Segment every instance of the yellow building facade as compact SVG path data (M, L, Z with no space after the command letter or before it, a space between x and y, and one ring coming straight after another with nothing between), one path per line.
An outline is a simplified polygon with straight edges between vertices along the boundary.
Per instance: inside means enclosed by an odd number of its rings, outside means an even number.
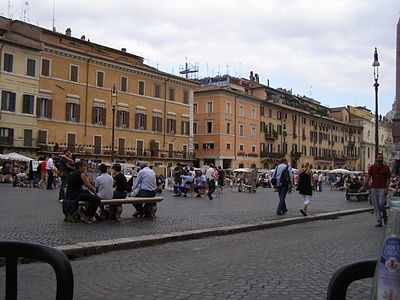
M31 28L27 24L17 21L1 18L0 21L0 56L1 62L0 79L1 99L0 122L0 151L3 153L16 152L30 156L35 155L36 151L37 122L36 115L36 103L39 87L39 80L38 67L40 60L40 44L39 39L40 35L39 31Z

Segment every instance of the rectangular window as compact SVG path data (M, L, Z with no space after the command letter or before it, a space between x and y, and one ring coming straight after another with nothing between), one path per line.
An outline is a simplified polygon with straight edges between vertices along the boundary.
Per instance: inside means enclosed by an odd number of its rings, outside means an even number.
M181 134L184 135L189 135L190 128L190 124L189 121L181 121Z
M198 112L198 104L197 103L193 103L193 114L197 114Z
M243 152L244 150L244 146L245 145L241 144L239 146L239 151Z
M226 122L226 134L231 134L231 122Z
M159 98L161 98L161 85L159 84L154 84L154 97Z
M232 103L228 102L226 104L226 112L227 114L231 114L231 104Z
M231 144L230 143L226 143L226 150L231 150Z
M270 107L269 112L269 117L272 118L272 109Z
M103 114L103 112L104 108L100 107L96 107L94 108L95 112L95 120L94 124L100 125L104 125Z
M3 70L9 72L13 72L13 63L14 55L6 53L4 53L4 61L3 66L4 66Z
M66 106L66 121L80 122L79 121L79 104L75 103L67 103Z
M97 71L97 86L100 87L104 87L104 72L100 71Z
M50 60L42 58L42 59L41 63L42 61L41 74L42 76L46 76L46 77L50 76Z
M245 125L241 124L239 126L239 136L244 136L244 126Z
M260 106L260 115L263 116L264 116L265 112L265 107L264 106Z
M47 131L43 130L38 130L38 134L37 143L40 144L46 144L47 142Z
M167 133L172 134L176 133L176 120L174 119L167 119Z
M7 111L15 112L16 98L16 94L12 92L4 91L2 91L2 96L1 109Z
M135 120L135 129L143 130L147 130L147 115L146 115L142 113L136 113Z
M79 67L76 65L70 65L70 81L77 82L78 82L79 78L78 80Z
M185 90L183 92L183 103L185 104L189 104L189 91Z
M143 156L144 152L144 142L142 140L138 140L136 141L137 155L139 156Z
M127 111L119 111L118 113L118 117L117 122L118 126L122 128L128 128L129 126L129 112Z
M256 137L256 127L252 126L251 131L251 137L254 138Z
M101 154L102 142L102 136L94 136L94 154Z
M70 152L75 152L76 140L76 134L74 133L68 133L67 136L67 146L68 150L72 151Z
M34 96L32 95L23 95L23 102L22 109L22 113L31 114L35 113L34 112Z
M0 145L13 145L14 137L14 129L10 128L0 128Z
M207 121L206 124L206 133L208 133L208 134L213 132L213 122L211 121Z
M143 81L139 81L139 86L138 90L139 89L138 91L139 95L145 95L145 82Z
M123 138L118 138L118 155L124 155L125 153L125 139Z
M277 119L281 119L282 118L282 114L279 110L277 113Z
M27 59L27 75L30 76L35 77L36 75L36 60L32 59Z
M124 76L121 76L120 89L123 92L127 92L128 88L127 89L128 83L128 78Z
M173 88L169 88L169 100L171 101L175 101L175 89Z
M244 117L244 106L242 105L240 105L239 110L239 116Z
M193 123L193 134L197 134L198 130L198 123L194 122L196 123Z
M194 150L198 150L199 148L199 147L198 143L194 143L193 146L194 146Z
M256 146L251 146L251 152L254 153L256 152Z
M32 147L32 130L26 129L24 129L24 146L27 147Z
M206 113L212 113L213 111L213 102L211 101L207 101L206 106Z
M157 116L153 116L152 127L152 131L157 132L162 132L162 118Z
M252 117L252 119L256 119L256 109L253 108L252 111L251 119Z

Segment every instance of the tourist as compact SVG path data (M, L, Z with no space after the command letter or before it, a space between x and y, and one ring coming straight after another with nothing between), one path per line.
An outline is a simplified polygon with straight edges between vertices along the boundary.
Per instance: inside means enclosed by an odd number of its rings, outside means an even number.
M215 172L214 165L211 163L208 168L205 175L207 180L208 190L207 197L211 200L213 199L212 195L215 190L216 186L215 185L215 181L216 177L215 176Z
M382 227L382 222L385 226L387 223L386 200L391 174L390 169L387 165L383 163L383 154L379 152L376 156L376 162L369 167L368 174L361 189L363 190L369 183L371 179L370 192L371 201L374 207L375 215L377 222L374 227Z
M290 192L293 184L293 172L291 166L289 166L286 158L283 158L280 164L275 168L274 177L276 180L276 186L278 193L279 197L279 201L276 213L277 215L281 215L285 214L288 210L285 201L287 193Z
M107 173L107 167L104 163L99 165L100 174L95 180L95 184L96 192L98 196L101 200L105 200L112 199L113 197L113 177ZM109 214L109 209L104 208L104 205L100 205L100 217L103 219L107 218Z
M297 182L297 187L296 189L302 197L303 201L303 205L301 209L300 208L300 213L304 215L305 216L307 216L307 210L311 200L312 196L313 184L312 186L313 178L313 173L311 169L309 168L309 164L310 163L306 162L298 173Z
M53 182L54 178L53 178L55 167L53 159L53 154L50 154L48 157L46 165L46 171L48 176L47 181L47 190L52 190L53 188Z
M149 168L145 162L141 162L141 169L138 173L137 177L132 186L132 190L134 190L138 187L140 187L139 191L136 197L155 197L157 188L156 181L156 175L154 171ZM133 204L136 210L133 216L138 217L153 217L157 209L156 203L147 203Z
M65 191L67 180L68 177L70 173L74 171L72 155L70 151L66 149L60 157L59 162L59 175L61 179L61 184L59 192L59 200L64 199L65 197Z

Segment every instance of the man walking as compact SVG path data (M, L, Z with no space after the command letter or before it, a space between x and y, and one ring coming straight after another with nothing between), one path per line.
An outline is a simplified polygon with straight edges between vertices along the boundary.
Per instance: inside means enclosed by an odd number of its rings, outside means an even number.
M287 208L285 200L288 191L292 188L293 182L293 175L292 168L288 164L287 158L283 158L280 164L275 168L274 177L276 180L276 185L278 192L279 198L279 202L276 214L281 216L287 212Z
M55 166L53 160L53 154L50 154L48 160L47 159L46 170L48 175L47 186L47 190L52 190L53 178L53 174Z
M375 214L377 222L374 227L382 227L382 219L385 226L387 223L386 198L390 181L391 174L390 169L387 165L383 163L383 154L379 152L376 156L376 160L375 164L371 165L368 171L368 174L361 189L364 190L369 183L372 178L372 182L370 186L370 193L371 201L374 207Z
M208 192L207 195L210 200L214 199L213 198L212 195L215 190L215 174L214 165L211 163L209 166L209 167L206 172L206 176L208 188Z

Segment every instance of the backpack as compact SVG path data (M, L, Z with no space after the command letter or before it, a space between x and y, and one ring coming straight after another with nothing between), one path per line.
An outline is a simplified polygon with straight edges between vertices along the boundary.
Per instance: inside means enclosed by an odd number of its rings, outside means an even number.
M288 171L289 166L287 166L282 172L280 179L281 186L282 185L286 186L290 185L291 181L289 170Z

